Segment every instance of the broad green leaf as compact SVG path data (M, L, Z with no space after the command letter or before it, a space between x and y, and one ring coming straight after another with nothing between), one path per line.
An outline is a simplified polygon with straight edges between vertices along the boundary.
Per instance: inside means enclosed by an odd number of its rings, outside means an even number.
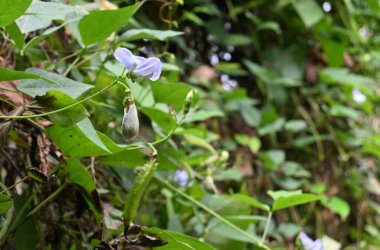
M142 39L157 40L164 41L168 38L178 36L183 34L183 32L174 31L172 30L162 30L142 29L131 29L122 34L120 38L120 41L130 41Z
M217 117L223 117L224 115L224 113L220 110L219 109L209 110L201 109L203 110L195 111L190 111L186 117L184 121L187 123L199 121L204 121L210 118Z
M0 215L4 214L11 208L13 204L13 200L7 196L3 194L0 194Z
M242 134L236 134L234 137L235 140L239 143L244 146L248 146L250 150L254 153L257 153L260 147L261 147L261 143L259 139L256 137L250 137L246 135Z
M151 84L152 92L156 103L165 103L173 106L173 107L176 111L180 110L183 106L187 93L192 89L191 87L183 83L167 83L167 84L159 82L155 82Z
M286 208L295 206L322 199L320 195L310 194L304 194L299 190L296 191L268 191L268 194L274 199L274 203L272 204L272 208L271 210L272 212Z
M259 126L261 119L261 114L259 110L253 107L245 106L244 106L239 109L244 120L249 126L254 127L255 127Z
M144 165L148 159L146 155L139 149L132 149L134 150L124 149L126 150L120 152L105 156L99 157L100 161L106 164L117 167L126 167L131 168Z
M115 10L96 10L91 12L80 20L78 26L81 36L83 43L87 46L92 44L106 39L113 32L126 25L133 14L135 10L140 4L138 2L133 5L123 8Z
M63 154L67 156L78 157L93 156L106 155L110 153L110 152L99 137L96 131L92 125L89 119L83 119L78 123L74 126L68 127L63 127L58 125L54 125L46 129L46 132L50 139L59 147Z
M168 133L173 130L176 125L176 123L172 116L169 114L158 109L152 108L148 108L146 107L139 110L144 113L146 115L155 123L162 129L167 133Z
M327 40L325 39L321 41L323 49L326 54L328 58L328 63L330 67L339 67L343 65L344 63L344 54L346 46L343 42L338 42L331 40Z
M162 147L157 148L158 154L158 164L157 168L160 170L177 170L180 165L180 155L178 151L172 147L166 147L160 146Z
M254 198L248 196L243 194L233 194L235 195L231 195L227 196L227 199L231 199L236 201L240 201L265 211L270 211L270 207L267 205L260 202Z
M322 204L327 208L336 213L339 214L343 221L344 220L345 220L349 214L350 212L350 206L347 202L340 198L335 196L331 198L322 200Z
M272 72L267 69L263 67L258 64L253 62L246 59L244 59L243 62L244 64L252 74L256 76L261 80L266 83L270 82L273 77Z
M82 40L81 35L79 31L78 26L79 23L81 18L85 15L82 11L78 10L72 12L70 12L66 15L65 20L65 21L67 24L68 29L71 31L72 35L76 38L78 42L83 48L85 47Z
M4 81L8 81L26 79L41 79L42 77L36 74L31 73L22 71L16 71L4 68L0 68L0 82Z
M1 0L0 3L0 27L6 26L12 23L13 22L25 12L28 8L32 1L33 0Z
M56 90L62 92L75 99L93 87L93 86L72 80L63 76L40 69L36 68L30 68L26 71L33 74L38 75L43 78L48 80L48 81L41 79L30 79L22 80L18 86L19 90L33 97L45 95L46 92L50 90Z
M292 1L292 3L299 16L300 16L306 27L310 27L317 23L318 22L323 18L324 14L320 7L315 0L295 0L297 1Z
M285 119L283 118L278 118L272 123L268 124L263 127L262 126L259 130L259 134L262 135L272 134L277 132L281 130L283 127L285 123Z
M288 130L294 132L298 132L303 130L307 128L307 125L305 121L303 120L290 120L286 122L284 126L286 130Z
M5 27L6 30L9 34L19 50L23 50L21 49L23 48L25 43L24 40L24 36L21 32L19 28L16 24L17 23L13 22Z
M49 2L37 0L34 0L27 10L26 13L30 15L31 14L49 20L64 20L67 13L74 11L77 9L76 7L57 2Z
M50 19L41 18L41 17L34 15L24 15L22 16L16 20L16 23L22 34L24 34L42 29L49 27L52 23L52 20Z
M345 84L358 87L361 87L374 81L373 79L361 75L350 73L348 69L346 68L326 68L320 71L320 75L323 80L328 83L334 83Z
M78 160L74 158L71 158L67 160L68 172L68 178L70 183L78 185L86 190L89 194L96 189L96 187L91 175Z
M267 168L269 170L276 170L285 160L285 152L282 150L269 150L265 152L261 152L259 155L263 162L266 169Z
M89 114L82 104L80 104L73 107L57 113L51 115L54 124L59 124L65 127L75 125L79 121L85 118L89 117ZM41 105L50 109L55 110L77 103L77 101L64 93L56 90L50 90L43 96L37 99Z
M360 113L354 109L353 109L349 107L337 104L334 104L330 109L329 111L332 115L337 116L342 116L350 118L354 120L356 120L360 117Z
M153 227L151 228L147 228L142 231L147 234L151 234L151 235L167 242L169 242L167 244L159 247L155 247L155 249L160 250L214 250L216 249L212 247L205 243L200 241L195 238L186 235L171 231Z

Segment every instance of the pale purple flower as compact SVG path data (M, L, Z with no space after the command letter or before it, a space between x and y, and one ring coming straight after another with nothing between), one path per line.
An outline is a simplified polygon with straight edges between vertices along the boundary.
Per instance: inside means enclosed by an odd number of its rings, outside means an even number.
M302 244L306 250L324 250L322 240L320 239L315 240L315 241L308 237L308 236L305 232L301 232L299 236L300 240L301 240Z
M361 104L365 102L366 100L366 96L358 89L356 88L352 90L353 99L358 103Z
M145 78L148 78L154 81L159 79L162 69L162 64L159 58L155 57L151 57L147 58L133 55L132 52L125 48L118 48L114 54L115 58L120 62L131 72L133 76Z
M189 176L187 172L187 171L180 169L175 172L173 177L173 181L178 183L180 186L184 187L186 186L188 182Z

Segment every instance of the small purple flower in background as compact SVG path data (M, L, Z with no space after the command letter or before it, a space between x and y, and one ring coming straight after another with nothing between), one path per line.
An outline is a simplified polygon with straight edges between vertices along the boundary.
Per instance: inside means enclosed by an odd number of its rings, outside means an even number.
M178 183L180 186L185 187L187 184L189 179L189 175L188 175L187 171L180 169L175 172L173 177L173 181Z
M358 103L361 104L365 102L366 100L366 96L358 89L356 88L352 90L353 99Z
M301 240L302 244L306 250L323 250L323 244L321 239L318 239L314 241L310 238L308 237L306 233L302 232L301 232L299 236L300 240Z
M131 51L125 48L118 48L114 54L115 58L120 62L131 72L133 76L145 78L148 78L154 81L159 79L162 69L162 64L159 58L155 57L151 57L147 58L139 56L134 56Z

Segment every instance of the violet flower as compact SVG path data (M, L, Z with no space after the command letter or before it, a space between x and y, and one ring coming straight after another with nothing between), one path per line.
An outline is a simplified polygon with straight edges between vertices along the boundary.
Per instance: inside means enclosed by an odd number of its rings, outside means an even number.
M174 173L173 180L173 181L178 183L180 186L184 187L186 186L188 182L189 176L187 172L187 171L180 169L179 169Z
M358 103L361 104L365 102L366 100L366 96L358 89L356 88L352 90L353 99Z
M322 250L324 249L323 244L321 239L319 239L315 240L315 241L308 237L308 236L305 232L301 232L299 236L300 240L301 240L302 244L306 250Z
M159 58L155 57L151 57L147 58L133 55L131 51L125 48L118 48L114 54L115 58L120 62L131 72L132 76L143 78L148 78L154 81L159 79L160 75L162 71L162 64Z

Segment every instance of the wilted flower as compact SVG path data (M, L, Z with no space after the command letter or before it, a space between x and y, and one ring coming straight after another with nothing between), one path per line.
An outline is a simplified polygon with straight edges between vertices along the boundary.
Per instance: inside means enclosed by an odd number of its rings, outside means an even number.
M159 79L162 69L162 64L159 58L155 57L151 57L147 58L139 56L134 56L131 51L125 48L118 48L114 54L115 58L120 62L130 71L132 75L137 77L148 78L154 81Z
M173 181L178 183L180 186L184 187L186 186L188 182L189 176L187 172L187 171L180 169L176 171L173 177Z
M366 101L366 97L360 90L355 88L355 89L352 90L353 99L358 103L361 104L365 102Z
M323 244L321 239L318 239L314 241L310 238L309 238L307 234L303 232L301 232L299 236L302 243L302 244L306 250L323 250Z

